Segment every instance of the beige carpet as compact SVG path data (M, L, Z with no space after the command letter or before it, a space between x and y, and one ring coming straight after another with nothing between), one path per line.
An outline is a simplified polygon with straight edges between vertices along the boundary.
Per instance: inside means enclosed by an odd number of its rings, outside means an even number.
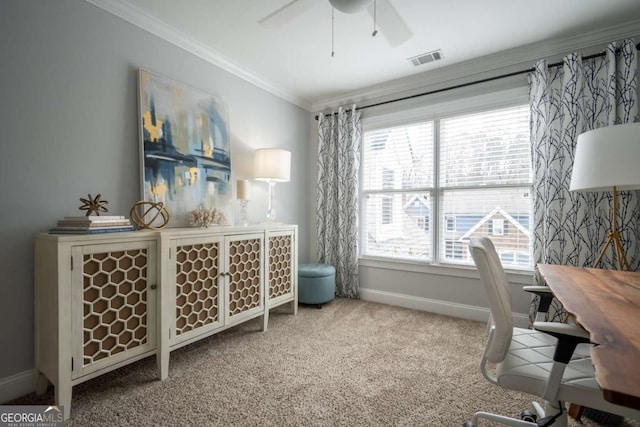
M521 409L529 407L531 396L505 391L488 383L479 372L479 362L484 346L485 324L362 301L338 299L320 309L301 305L298 316L289 315L282 307L272 312L268 331L260 332L258 319L175 351L171 354L169 378L162 382L156 379L155 358L148 358L74 387L70 426L461 426L477 409L517 416ZM43 396L28 395L10 403L15 404L53 404L52 390ZM597 426L585 419L585 425L572 421L572 426ZM624 425L639 426L634 422Z

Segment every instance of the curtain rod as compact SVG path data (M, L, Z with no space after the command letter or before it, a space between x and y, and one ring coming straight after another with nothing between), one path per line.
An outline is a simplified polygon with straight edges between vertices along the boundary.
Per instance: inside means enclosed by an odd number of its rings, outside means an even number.
M406 100L434 94L470 86L510 77L531 72L535 70L535 66L527 69L487 78L443 88L399 98L355 108L357 110L361 110ZM601 57L606 55L606 51L605 51L583 57L583 60L587 60ZM565 63L563 61L554 63L548 65L548 68L552 68L561 66ZM331 113L325 114L325 117L330 117L336 113ZM635 47L640 50L640 42ZM314 119L318 120L320 116L316 115Z

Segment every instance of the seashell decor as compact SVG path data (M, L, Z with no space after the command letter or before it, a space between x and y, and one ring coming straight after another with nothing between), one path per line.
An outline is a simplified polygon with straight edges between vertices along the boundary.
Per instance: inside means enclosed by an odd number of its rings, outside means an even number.
M227 221L225 215L219 209L215 208L206 208L201 205L196 209L189 214L189 220L191 225L200 227L204 228L208 227L212 225L227 225Z

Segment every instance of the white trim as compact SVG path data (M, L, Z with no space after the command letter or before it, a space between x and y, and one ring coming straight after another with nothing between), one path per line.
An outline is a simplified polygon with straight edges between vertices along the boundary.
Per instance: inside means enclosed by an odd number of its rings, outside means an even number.
M639 38L640 19L632 22L582 34L575 36L549 40L522 46L443 67L361 89L329 98L313 101L311 111L319 111L339 105L356 103L362 105L415 94L424 91L428 88L433 89L461 83L466 79L468 81L495 76L530 68L540 59L555 61L573 51L581 51L585 54L596 53L606 46L609 42L626 38Z
M470 91L462 91L453 97L448 94L444 94L437 100L432 99L430 103L399 109L394 107L388 111L369 112L367 116L362 118L363 132L389 127L404 125L427 120L437 120L448 117L497 109L513 107L529 103L528 87L525 79L519 82L517 87L504 87L497 85L484 94Z
M422 263L411 260L400 259L378 258L368 256L359 256L359 265L363 267L402 271L453 277L479 279L479 275L474 265L466 266L458 264L439 264L441 265ZM529 270L515 270L511 269L505 271L509 283L520 285L531 285L533 282L533 271Z
M488 321L490 313L488 308L461 304L395 293L364 288L360 288L360 294L362 300L380 303L412 309L418 310L470 320L484 322ZM528 328L530 323L528 315L520 313L513 313L514 326Z
M35 371L32 369L18 373L5 378L0 379L0 404L1 404L28 394L35 390L35 384L34 379Z
M84 0L114 15L206 61L280 98L308 111L312 111L310 101L291 92L264 78L259 76L215 51L184 33L172 27L168 24L138 8L125 0Z

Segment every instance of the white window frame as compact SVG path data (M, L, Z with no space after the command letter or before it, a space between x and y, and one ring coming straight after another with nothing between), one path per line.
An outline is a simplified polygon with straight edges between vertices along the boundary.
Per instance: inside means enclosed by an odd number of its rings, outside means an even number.
M490 233L494 236L504 236L505 228L505 219L492 219L492 233ZM497 227L498 223L501 226Z
M448 100L428 105L377 114L371 113L362 115L363 133L374 130L397 126L408 125L418 122L427 121L437 121L449 117L523 105L528 103L528 86L524 83L517 84L504 82L508 89L497 89L484 93L474 95L473 88L462 91ZM433 241L432 248L432 260L426 264L420 261L408 259L397 259L359 254L359 258L364 265L384 267L392 263L398 263L399 269L409 269L412 264L426 272L432 271L442 275L444 271L451 270L453 275L458 275L462 272L473 268L473 266L440 261L439 227L445 226L444 221L437 220L440 216L438 198L441 191L438 180L438 165L439 141L437 137L439 130L434 125L434 133L436 137L434 141L434 186L430 191L434 204L431 221ZM360 224L365 224L366 214L364 207L366 197L360 197ZM514 273L528 276L534 268L525 269L505 269ZM365 194L362 184L362 177L364 161L361 156L361 163L360 196ZM364 248L364 233L360 233L360 248Z

